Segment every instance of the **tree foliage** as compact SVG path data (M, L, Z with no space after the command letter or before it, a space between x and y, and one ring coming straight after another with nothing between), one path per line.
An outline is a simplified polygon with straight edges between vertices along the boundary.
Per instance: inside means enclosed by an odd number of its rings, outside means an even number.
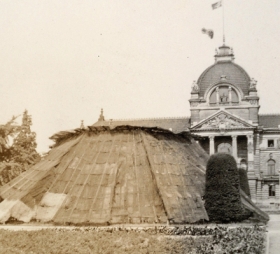
M34 164L40 160L40 156L36 150L37 145L36 142L36 133L31 131L32 119L27 110L25 110L22 117L22 123L19 127L15 122L17 117L14 117L4 125L0 126L0 186L6 184L21 173L27 170L30 166Z
M247 172L245 169L241 168L239 168L238 171L239 171L240 187L245 193L246 195L250 197L250 191L248 179Z
M210 157L207 164L206 177L205 202L205 206L210 220L218 222L227 222L240 221L246 218L248 214L243 206L241 202L240 191L239 175L235 159L231 155L225 154L215 154Z
M0 161L6 161L10 158L11 152L8 145L9 141L9 137L13 138L18 131L19 131L19 127L15 125L15 121L17 117L13 116L12 119L5 124L4 125L0 125Z

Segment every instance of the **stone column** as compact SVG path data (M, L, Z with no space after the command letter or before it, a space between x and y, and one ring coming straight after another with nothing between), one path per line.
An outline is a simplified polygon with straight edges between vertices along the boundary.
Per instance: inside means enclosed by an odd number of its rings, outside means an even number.
M219 104L220 102L219 88L218 86L216 89L216 103Z
M232 137L232 156L235 158L236 162L238 157L237 154L237 136L235 135L230 136Z
M231 105L232 99L232 89L230 86L228 89L228 94L229 102Z
M210 143L209 146L210 149L208 150L210 150L209 153L211 155L215 153L214 138L216 136L209 136Z

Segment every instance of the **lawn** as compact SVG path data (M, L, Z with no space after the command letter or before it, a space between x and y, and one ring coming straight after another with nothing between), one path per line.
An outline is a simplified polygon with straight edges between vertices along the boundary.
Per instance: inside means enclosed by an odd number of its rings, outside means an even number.
M186 254L203 253L224 253L228 254L233 253L245 253L260 254L264 252L265 244L265 227L253 226L237 226L233 227L223 226L214 226L210 227L202 226L188 226L168 227L160 226L162 227L138 228L130 227L126 228L122 227L109 227L105 228L91 227L83 227L71 229L58 228L56 229L45 229L33 231L13 231L0 229L0 253L10 254L25 253L62 253L85 253L89 254L94 253L98 253L107 254L112 253L116 254L127 253L164 253L188 253Z

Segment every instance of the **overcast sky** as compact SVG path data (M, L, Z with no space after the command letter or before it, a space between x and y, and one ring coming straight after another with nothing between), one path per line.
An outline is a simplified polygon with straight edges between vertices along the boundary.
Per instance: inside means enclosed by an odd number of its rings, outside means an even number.
M189 108L190 90L191 85L208 66L214 63L215 48L222 46L222 8L212 10L211 5L217 0L57 0L0 0L0 83L1 101L0 122L5 123L14 115L20 115L26 108L33 117L33 129L37 134L38 152L46 152L51 142L47 138L56 132L79 127L82 119L89 126L96 121L103 107L106 119L159 117L190 116ZM235 62L245 68L249 75L258 81L257 87L261 101L260 113L280 113L280 0L225 0L225 22L226 44L233 47L236 58ZM214 36L212 40L201 32L202 28L214 29Z

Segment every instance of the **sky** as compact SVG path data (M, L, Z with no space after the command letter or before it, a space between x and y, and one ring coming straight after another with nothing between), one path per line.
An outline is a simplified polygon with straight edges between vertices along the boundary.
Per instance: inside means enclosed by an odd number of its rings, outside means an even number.
M0 0L0 108L0 123L6 123L14 115L21 115L26 108L33 119L32 130L37 133L38 153L47 152L52 142L48 138L56 132L80 127L81 119L87 127L96 122L103 107L105 119L119 119L190 116L189 105L191 86L205 69L214 63L215 49L222 45L223 31L223 8L212 10L211 5L217 0L48 0ZM257 87L260 98L260 113L280 113L280 14L280 0L224 0L224 25L226 44L234 49L235 62L244 68L250 76L258 80ZM214 30L214 39L210 38L201 32L202 28Z

